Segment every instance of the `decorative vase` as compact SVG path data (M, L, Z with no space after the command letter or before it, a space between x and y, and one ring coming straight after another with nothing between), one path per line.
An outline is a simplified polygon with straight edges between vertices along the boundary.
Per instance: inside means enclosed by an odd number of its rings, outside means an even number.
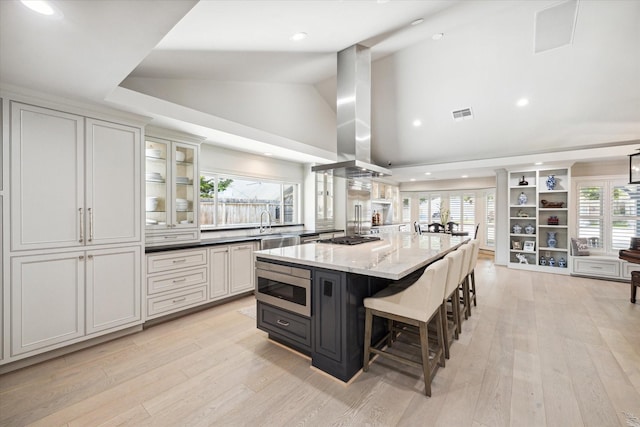
M527 203L528 199L527 195L523 192L522 191L518 197L518 202L520 205L524 205Z
M558 267L565 268L567 267L567 265L566 261L562 256L558 261Z
M525 233L528 234L534 234L535 229L534 228L531 224L528 224L524 229Z
M521 182L520 180L518 185L523 186L527 186L528 184L528 182L526 181L524 176L523 175Z
M515 224L512 228L514 234L520 234L522 232L522 228L519 224Z
M551 257L550 257L548 261L548 265L551 267L554 267L556 264L556 262L553 256Z
M546 266L547 262L545 257L544 256L540 256L539 263L540 265L545 266Z
M556 237L556 233L558 232L547 232L547 246L551 248L555 248L557 243Z
M549 175L547 178L546 182L547 190L552 190L554 189L556 184L556 180L554 175Z

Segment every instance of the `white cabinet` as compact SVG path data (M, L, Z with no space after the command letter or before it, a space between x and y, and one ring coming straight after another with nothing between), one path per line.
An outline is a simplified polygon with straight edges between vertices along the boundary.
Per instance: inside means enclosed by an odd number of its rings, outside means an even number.
M11 145L11 251L42 249L141 241L140 210L140 185L141 175L140 152L140 129L82 117L50 109L12 102Z
M85 336L84 311L85 288L84 284L85 252L68 252L70 253L16 257L11 260L11 357L47 347L55 348L57 344Z
M255 281L254 263L253 254L257 244L253 243L229 245L230 255L229 271L230 285L230 292L232 295L243 292L253 290Z
M86 320L87 334L98 332L141 322L141 265L140 261L141 251L139 247L109 249L88 251L86 257Z
M210 299L214 300L254 290L255 285L255 276L253 252L258 249L258 242L247 242L228 245L222 245L209 248L210 281L209 285Z
M140 266L140 247L130 247L13 257L11 262L11 357L36 350L56 348L71 341L103 331L112 330L141 323L140 304L141 277Z
M146 319L152 319L173 313L208 302L208 269L207 249L188 249L147 254L147 282Z
M146 193L145 198L147 246L162 245L199 240L199 173L198 168L199 142L190 142L178 140L176 136L170 139L171 134L165 138L147 135L145 145L145 183ZM158 134L164 134L168 131L154 130Z
M229 295L229 246L217 246L209 249L209 264L211 273L210 276L210 285L209 287L210 299L215 300Z
M334 199L333 176L329 174L316 173L316 202L315 223L318 228L332 227L334 224Z
M565 274L569 274L570 254L569 224L570 190L570 169L566 166L541 169L513 171L509 173L509 227L510 267Z

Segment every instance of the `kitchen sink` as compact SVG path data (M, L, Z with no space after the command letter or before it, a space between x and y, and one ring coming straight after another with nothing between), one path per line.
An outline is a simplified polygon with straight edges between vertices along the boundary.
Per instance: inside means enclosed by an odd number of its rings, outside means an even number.
M261 245L260 249L263 250L283 247L295 245L299 244L300 240L298 235L286 234L269 234L271 235L266 235L261 238Z

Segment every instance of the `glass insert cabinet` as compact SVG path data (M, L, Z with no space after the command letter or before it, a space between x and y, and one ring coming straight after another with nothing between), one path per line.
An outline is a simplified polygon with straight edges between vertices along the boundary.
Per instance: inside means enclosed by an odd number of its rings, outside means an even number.
M199 236L199 180L198 167L199 145L191 143L167 139L148 135L145 139L145 204L147 244L167 244L173 241L198 240Z

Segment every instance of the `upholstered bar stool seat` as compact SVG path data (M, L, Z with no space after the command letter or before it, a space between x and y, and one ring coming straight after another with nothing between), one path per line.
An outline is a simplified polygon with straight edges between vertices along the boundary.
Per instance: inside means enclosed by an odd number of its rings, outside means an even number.
M424 376L425 388L425 394L431 397L431 382L439 364L444 367L445 361L440 308L443 302L445 285L448 268L448 261L440 260L428 266L417 281L404 289L395 287L386 288L373 296L364 299L365 313L365 333L363 370L367 372L369 368L371 353L414 367L422 368ZM422 364L396 352L392 353L382 347L389 341L392 334L391 330L379 342L372 345L371 341L373 316L379 317L417 327L419 338ZM428 325L433 319L436 323L437 344L433 349L433 363L430 359L429 338Z

